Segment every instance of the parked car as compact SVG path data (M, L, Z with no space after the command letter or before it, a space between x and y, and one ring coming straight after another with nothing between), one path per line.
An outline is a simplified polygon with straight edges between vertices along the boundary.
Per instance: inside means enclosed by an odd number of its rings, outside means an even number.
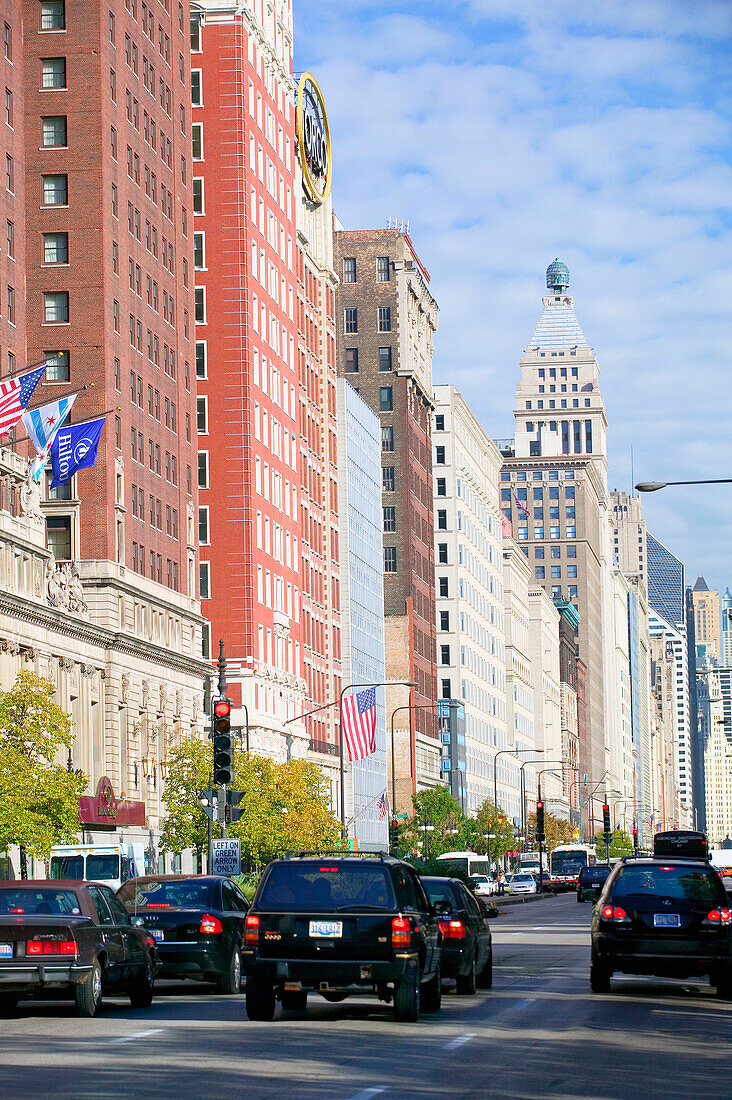
M592 917L590 983L594 993L608 992L611 976L617 972L675 977L707 976L721 998L732 999L732 909L719 876L705 859L663 856L659 858L623 859L608 879Z
M596 902L600 895L604 885L611 872L611 867L605 864L598 864L592 867L585 867L581 869L578 879L576 889L577 902L591 901Z
M492 941L488 918L481 910L479 905L460 879L423 876L422 880L429 899L435 908L443 937L442 948L442 978L455 978L458 994L474 995L478 986L489 989L492 984Z
M483 896L492 896L498 893L498 886L497 882L492 874L476 874L470 876L474 895Z
M215 983L220 993L233 994L241 991L241 949L244 939L245 918L250 905L237 886L227 878L219 876L204 876L160 875L140 877L129 881L120 888L117 895L135 924L144 926L155 939L160 963L160 976L168 978L186 978Z
M537 881L531 873L525 872L519 872L507 876L506 891L509 894L536 894L538 889L537 885Z
M125 993L135 1008L149 1007L153 999L157 957L155 941L147 931L133 925L126 910L107 885L73 880L0 881L0 1005L6 1013L14 1010L19 1000L41 992L73 990L78 1014L92 1018L98 1011L103 995Z
M416 872L409 864L390 857L345 856L326 853L286 857L270 863L259 882L246 923L243 963L246 979L246 1006L251 1020L272 1020L278 998L284 1009L306 1010L308 993L318 992L328 1001L340 1001L352 994L374 993L383 1002L393 1002L395 1019L416 1021L422 1011L437 1011L441 1002L441 935L435 911Z

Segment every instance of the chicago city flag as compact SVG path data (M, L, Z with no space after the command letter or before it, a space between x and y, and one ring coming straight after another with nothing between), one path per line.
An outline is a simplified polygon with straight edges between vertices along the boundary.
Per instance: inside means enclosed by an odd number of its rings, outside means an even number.
M23 424L38 453L30 468L31 475L34 481L39 481L54 438L57 432L70 412L77 395L73 394L48 404L25 412L22 417Z
M64 426L56 434L52 442L50 451L53 474L51 487L55 488L68 481L79 469L94 466L96 459L98 446L105 420L104 416L93 420Z
M375 729L376 725L376 698L375 687L365 691L349 695L343 700L342 709L343 732L351 761L357 761L365 758L376 751Z

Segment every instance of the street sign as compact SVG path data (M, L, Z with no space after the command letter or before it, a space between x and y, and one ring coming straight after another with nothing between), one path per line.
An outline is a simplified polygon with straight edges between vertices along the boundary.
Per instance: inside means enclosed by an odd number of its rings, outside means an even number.
M222 875L240 875L241 864L240 851L240 840L231 838L215 839L211 841L211 873Z

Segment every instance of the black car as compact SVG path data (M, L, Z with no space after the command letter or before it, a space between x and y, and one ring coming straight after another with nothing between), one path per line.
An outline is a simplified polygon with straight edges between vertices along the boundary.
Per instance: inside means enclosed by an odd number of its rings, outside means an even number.
M232 994L240 992L241 982L241 949L244 939L244 929L249 903L235 884L223 876L202 876L159 875L136 878L128 881L118 890L118 897L130 914L133 922L144 926L155 939L160 963L160 976L167 978L186 978L215 983L220 993Z
M590 981L594 992L608 992L611 975L618 972L676 977L707 976L721 998L732 999L732 911L719 875L706 860L676 857L636 859L625 858L614 869L593 912Z
M243 963L246 978L246 1011L253 1020L272 1020L278 998L284 1009L306 1010L308 993L317 992L330 1001L341 1001L349 995L375 994L384 1002L393 1002L395 1019L415 1021L422 1010L435 1011L441 1006L441 935L436 913L414 868L394 858L303 853L271 862L262 875L247 918Z
M134 1008L148 1008L153 998L156 967L156 944L147 931L133 926L128 914L109 887L103 884L70 880L26 880L0 882L0 1009L6 1013L14 1010L19 1000L32 996L73 991L78 1014L91 1018L97 1014L103 994L127 994Z
M576 895L578 903L589 901L595 902L599 897L612 869L607 864L598 864L594 866L581 868L576 887Z
M475 995L476 986L489 989L492 984L492 939L488 922L475 898L461 880L453 878L431 877L422 876L422 880L429 899L435 908L443 937L442 952L442 978L455 978L458 994Z

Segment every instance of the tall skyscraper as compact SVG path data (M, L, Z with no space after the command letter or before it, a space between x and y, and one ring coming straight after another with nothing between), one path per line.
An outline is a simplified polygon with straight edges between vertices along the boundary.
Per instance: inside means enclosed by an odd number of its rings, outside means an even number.
M722 597L721 606L721 622L722 664L726 666L732 666L732 594L728 587Z
M684 628L686 620L685 609L685 568L683 563L657 539L651 534L647 532L648 580L649 601L656 612L672 626Z
M383 533L387 679L416 682L410 709L406 688L390 688L387 694L387 720L399 709L395 732L398 810L409 811L413 791L440 782L438 729L432 490L432 352L439 311L429 288L429 274L421 262L408 234L395 229L349 231L342 229L335 233L336 270L340 280L337 304L338 330L342 337L338 368L380 418L382 447ZM444 676L440 694L449 698L453 687Z
M88 828L108 823L93 792L115 804L119 824L133 803L142 813L126 823L146 840L158 830L164 794L161 765L180 738L199 733L205 664L201 658L201 618L197 590L196 486L194 473L193 260L189 79L189 25L187 4L144 10L131 0L113 0L103 9L72 0L28 1L5 6L6 124L12 116L13 134L6 152L6 238L0 269L6 280L0 332L4 368L46 361L46 377L32 398L35 405L87 384L72 411L76 422L107 412L95 465L53 490L46 474L36 504L28 484L27 520L44 523L47 551L34 544L33 596L37 603L32 628L12 626L16 638L25 635L22 663L55 681L59 703L71 714L77 739L69 762L89 775L90 793L79 813ZM62 641L57 614L75 645ZM25 275L20 269L26 232Z
M713 662L720 662L722 648L720 636L720 606L719 593L709 589L704 578L699 576L691 591L691 601L694 615L695 641L698 660L708 659Z
M487 799L494 800L493 763L497 752L503 750L500 759L508 766L507 750L514 746L513 731L507 724L503 586L503 518L499 505L500 453L484 431L460 393L451 385L441 385L434 388L433 436L435 447L433 490L436 521L436 576L437 654L440 679L449 680L451 696L464 704L466 773L460 780L466 791L466 810L473 813ZM455 756L443 752L443 777L450 782ZM506 805L503 783L499 788L499 805Z
M626 576L639 576L643 584L647 588L648 555L646 523L642 515L640 497L630 495L622 491L612 490L611 495L613 526L613 547L617 565Z
M610 639L606 626L611 613L610 574L612 555L608 509L606 438L607 422L597 360L575 317L573 298L567 292L569 276L566 266L556 259L546 271L547 292L536 328L521 361L521 377L517 386L515 409L516 433L513 443L501 444L504 457L501 494L503 511L512 524L513 534L526 557L534 579L557 601L568 601L576 607L581 618L578 628L579 655L586 668L586 725L580 745L580 769L598 783L606 774L605 746L612 709L607 702L612 686L605 681L605 670L611 666Z

